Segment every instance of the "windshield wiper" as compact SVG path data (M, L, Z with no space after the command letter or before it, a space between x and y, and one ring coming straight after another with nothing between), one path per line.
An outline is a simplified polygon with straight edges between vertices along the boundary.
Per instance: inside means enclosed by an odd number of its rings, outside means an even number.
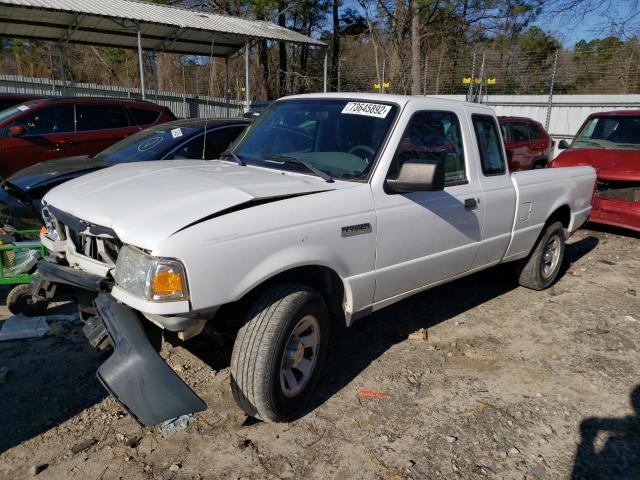
M247 165L245 161L240 157L232 151L228 150L224 150L226 151L221 152L219 156L222 158L226 157L229 158L229 157L233 159L237 164L241 166L245 166Z
M301 165L316 175L320 177L328 183L333 183L334 179L330 175L323 171L315 167L310 163L306 161L299 158L288 155L282 154L270 154L262 156L266 160L273 160L281 162Z

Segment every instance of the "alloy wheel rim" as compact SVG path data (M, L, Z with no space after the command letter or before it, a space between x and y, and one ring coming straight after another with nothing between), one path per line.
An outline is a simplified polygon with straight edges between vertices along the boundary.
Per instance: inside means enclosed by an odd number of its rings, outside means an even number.
M559 263L561 248L559 235L554 235L549 238L545 244L543 251L541 265L541 272L544 278L551 278Z
M308 384L313 374L317 363L320 341L320 327L317 318L312 315L307 315L300 319L290 334L281 362L280 375L281 388L284 395L290 398L297 396Z

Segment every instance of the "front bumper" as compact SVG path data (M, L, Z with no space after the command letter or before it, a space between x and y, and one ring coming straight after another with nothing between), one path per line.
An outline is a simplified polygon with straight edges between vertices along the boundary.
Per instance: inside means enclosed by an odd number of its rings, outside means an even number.
M118 303L109 293L99 293L95 301L96 309L106 328L113 344L114 352L98 369L97 376L105 388L112 394L145 426L152 426L165 420L207 409L205 402L196 395L164 361L155 350L151 344L136 313L125 305Z
M640 202L635 202L619 199L609 199L594 197L593 206L589 220L595 223L605 224L637 231L640 231Z

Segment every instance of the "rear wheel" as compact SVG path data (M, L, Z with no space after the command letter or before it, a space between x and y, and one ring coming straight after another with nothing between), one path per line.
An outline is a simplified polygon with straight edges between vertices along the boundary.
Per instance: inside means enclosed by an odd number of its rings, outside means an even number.
M7 296L6 304L10 312L15 315L19 314L23 314L27 316L35 316L43 314L46 310L48 306L48 301L40 298L33 295L33 293L31 284L21 284L12 289Z
M266 289L255 301L249 313L247 322L239 331L234 346L231 362L231 385L235 401L248 415L267 421L277 422L289 420L303 408L312 394L321 372L326 353L329 330L328 314L324 300L315 290L299 284L279 284Z
M547 226L538 240L531 254L517 265L518 270L519 284L525 287L537 290L542 290L548 288L556 279L563 261L565 248L565 234L563 225L559 222L553 222Z

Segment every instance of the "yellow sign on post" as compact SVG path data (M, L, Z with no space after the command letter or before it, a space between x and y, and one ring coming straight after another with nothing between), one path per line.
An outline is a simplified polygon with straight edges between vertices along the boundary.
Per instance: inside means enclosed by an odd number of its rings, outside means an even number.
M487 85L496 85L496 79L494 78L491 78L487 79Z
M379 83L374 83L373 85L374 89L379 90L380 90L381 86L381 84ZM387 89L391 87L390 82L384 82L383 85L385 89Z

